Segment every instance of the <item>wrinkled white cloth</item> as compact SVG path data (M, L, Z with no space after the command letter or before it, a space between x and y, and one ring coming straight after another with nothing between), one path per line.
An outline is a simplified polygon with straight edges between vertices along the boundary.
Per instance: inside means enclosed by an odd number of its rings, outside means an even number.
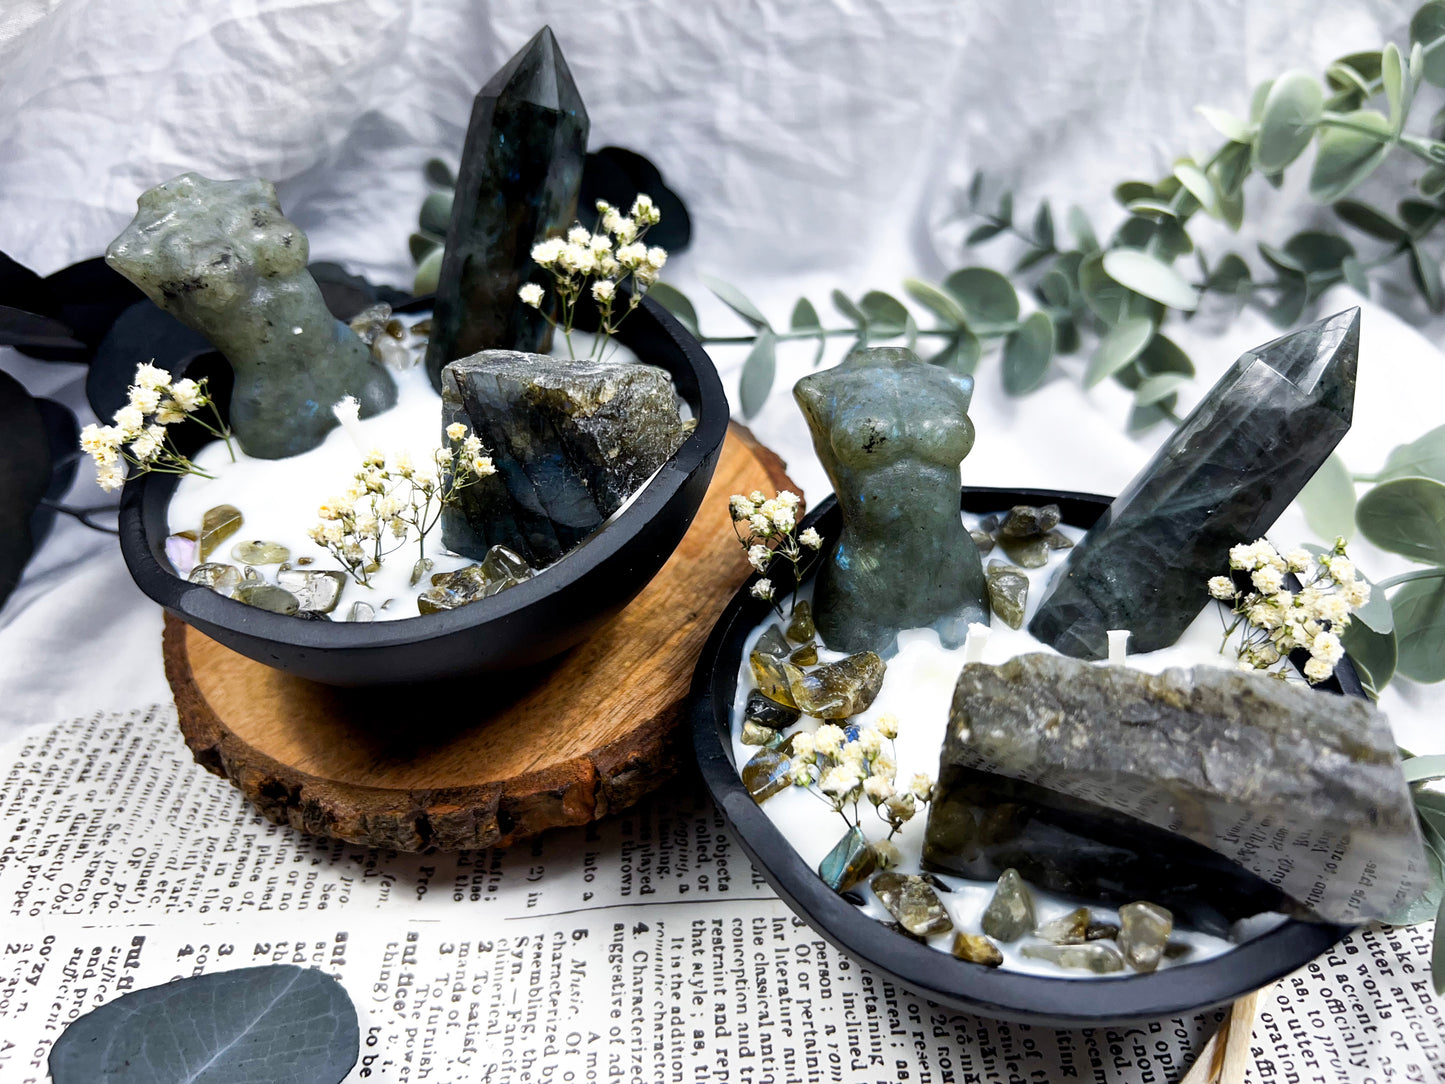
M1109 190L1125 177L1157 178L1182 154L1206 152L1219 141L1193 108L1206 103L1244 114L1252 84L1295 66L1319 73L1334 56L1405 38L1413 3L1321 0L967 4L949 0L696 1L470 0L12 0L0 6L0 248L44 274L96 253L129 221L139 191L188 169L214 177L264 176L276 182L285 211L310 235L312 258L336 260L378 282L409 283L406 239L426 190L420 165L432 155L457 162L473 96L483 80L545 22L554 28L589 109L592 147L616 143L648 154L692 209L694 247L669 264L666 277L694 297L710 334L738 334L744 327L698 286L699 271L738 284L780 325L804 292L832 324L829 291L899 290L904 276L935 277L970 262L1006 266L1008 241L965 253L954 202L975 169L1016 190L1022 216L1040 199L1084 208L1102 233L1120 221ZM62 519L0 615L0 737L61 717L164 700L157 611L129 582L112 540ZM963 468L966 482L1117 491L1165 435L1125 436L1127 395L1113 386L1081 391L1082 356L1062 359L1046 389L1020 400L1003 394L994 357L982 363L973 411L979 442ZM1340 450L1355 471L1376 469L1390 447L1442 422L1445 359L1435 345L1441 329L1401 288L1386 307L1366 302L1356 426ZM786 458L810 501L828 492L787 387L811 365L810 345L782 348L775 394L751 427ZM1330 219L1303 197L1303 163L1279 193L1251 179L1247 235L1239 240L1206 223L1194 233L1214 259L1233 245L1252 259L1255 240L1280 242L1301 225ZM1201 368L1186 409L1242 350L1277 334L1258 314L1230 323L1206 315L1168 329ZM1444 747L1430 723L1442 690L1396 683L1385 699L1402 742L1422 751ZM78 367L30 362L0 350L0 367L86 413ZM1357 544L1359 563L1379 577L1404 568L1404 562ZM732 395L744 352L728 346L713 352ZM1286 545L1311 536L1293 511L1274 533ZM99 502L84 465L71 503ZM1399 176L1372 181L1366 192L1400 192ZM1361 302L1339 288L1320 312Z

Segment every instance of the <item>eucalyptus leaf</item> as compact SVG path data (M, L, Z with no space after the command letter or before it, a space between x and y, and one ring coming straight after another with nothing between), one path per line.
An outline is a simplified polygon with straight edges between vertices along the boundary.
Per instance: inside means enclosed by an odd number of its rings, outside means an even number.
M1067 216L1067 222L1070 231L1073 235L1078 249L1086 253L1096 251L1099 247L1099 242L1086 214L1082 209L1075 205L1070 207Z
M1445 680L1445 579L1436 578L1409 582L1400 587L1391 600L1395 621L1395 634L1398 646L1398 674L1423 684Z
M1251 168L1251 155L1249 146L1242 144L1231 144L1224 148L1220 153L1214 167L1217 177L1217 186L1226 197L1233 198L1241 195L1243 183Z
M1024 252L1022 256L1015 262L1014 268L1015 274L1025 271L1039 263L1050 258L1055 253L1052 248L1033 247Z
M453 192L449 190L433 192L427 195L420 209L419 216L419 224L422 231L443 236L447 234L454 198Z
M859 307L840 290L834 289L831 294L831 299L836 310L857 327L862 328L867 324L866 317Z
M967 321L963 308L951 295L931 284L915 278L904 279L903 285L906 292L917 301L935 314L949 327L959 327L965 325Z
M956 300L972 324L1010 324L1018 320L1020 310L1018 297L1008 278L993 269L981 267L971 267L952 272L943 282L943 289Z
M1387 100L1393 135L1397 137L1403 129L1407 107L1405 77L1405 64L1397 46L1392 41L1383 48L1381 55L1381 81Z
M1198 305L1198 292L1173 267L1147 252L1131 249L1115 249L1103 254L1103 269L1111 278L1135 292L1173 308L1190 311Z
M1331 103L1345 101L1352 103L1345 108L1354 108L1371 95L1370 80L1361 75L1359 71L1345 60L1332 62L1326 69L1326 81L1330 88L1336 91L1339 97L1331 99ZM1377 59L1377 68L1379 54L1375 54Z
M1324 540L1342 537L1348 541L1354 535L1356 500L1354 486L1350 473L1338 455L1331 454L1300 492L1296 499L1311 530Z
M1251 283L1252 277L1247 263L1237 253L1226 253L1208 276L1207 281L1209 289L1225 293L1236 293L1241 283Z
M1445 2L1434 0L1418 8L1410 22L1410 38L1412 42L1421 44L1423 52L1423 78L1434 86L1445 87Z
M1006 337L1003 348L1002 361L1004 390L1010 395L1020 396L1035 390L1045 379L1052 356L1054 335L1052 321L1046 312L1036 311L1028 316L1017 329Z
M699 274L699 278L707 289L748 323L756 329L772 329L767 319L756 306L740 290L728 283L704 274Z
M1055 267L1042 275L1036 288L1036 296L1044 303L1059 309L1070 309L1073 304L1073 288L1067 276Z
M1384 482L1372 488L1360 500L1357 511L1357 522L1360 530L1368 540L1381 548L1400 554L1420 563L1445 565L1445 483L1434 479L1419 477L1403 477Z
M893 337L904 333L909 317L908 310L899 300L884 292L875 290L867 292L860 300L859 307L863 313L871 333L882 338Z
M770 329L763 329L759 334L743 365L740 378L740 405L745 417L751 419L761 410L770 395L775 376L776 362L776 337Z
M821 322L815 306L805 297L799 299L795 305L790 318L790 330L795 331L813 331L821 329Z
M1218 217L1218 195L1212 183L1202 169L1192 160L1185 159L1175 164L1173 174L1189 192L1196 198L1207 213Z
M1352 190L1375 170L1387 155L1392 142L1392 132L1389 120L1377 112L1369 110L1356 110L1345 115L1345 120L1378 134L1373 136L1350 128L1328 127L1321 129L1318 148L1309 183L1311 197L1321 203L1335 202Z
M1155 199L1155 191L1153 185L1140 181L1125 181L1117 184L1113 191L1114 197L1119 204L1127 208L1130 203L1140 199Z
M1132 435L1137 435L1147 431L1162 422L1171 420L1172 412L1177 403L1177 396L1170 396L1160 402L1142 405L1136 405L1131 409L1127 424L1128 432Z
M929 363L941 366L962 375L973 375L981 355L981 343L977 336L965 326L960 326L940 351L928 359Z
M673 316L696 338L701 338L699 321L695 308L689 298L680 291L665 282L658 281L647 290L647 296L659 304Z
M1258 125L1262 117L1265 103L1273 85L1273 80L1266 80L1255 87L1252 93L1248 115L1251 125Z
M1417 186L1421 195L1428 199L1435 199L1445 192L1445 166L1432 166L1417 180Z
M1283 280L1283 284L1277 293L1275 301L1266 308L1265 315L1279 328L1291 328L1298 323L1309 300L1305 279L1301 276L1296 278Z
M1389 453L1379 480L1412 476L1431 478L1445 483L1445 424L1433 429L1411 442L1396 447Z
M452 188L456 187L456 179L453 171L449 165L441 159L434 157L426 161L423 168L424 176L429 183L439 187Z
M1144 377L1135 392L1135 406L1149 406L1163 401L1176 393L1178 389L1190 382L1190 377L1172 372Z
M1146 346L1155 333L1155 327L1152 321L1141 317L1129 317L1120 321L1101 338L1090 360L1084 379L1084 388L1092 388L1133 361Z
M970 246L978 244L991 239L1001 233L1006 228L1002 225L991 223L983 223L971 230L965 238L965 244Z
M1126 205L1126 209L1133 214L1173 218L1177 215L1178 211L1170 202L1156 198L1151 196L1134 200Z
M75 1020L54 1043L48 1061L54 1084L94 1084L101 1079L116 1084L154 1084L158 1081L183 1081L200 1084L339 1084L351 1070L359 1054L359 1026L355 1008L338 981L319 971L289 965L272 965L202 975L128 993Z
M1357 619L1347 627L1342 635L1342 643L1363 679L1368 681L1377 694L1386 687L1395 674L1398 658L1398 649L1394 631L1380 633Z
M1412 756L1402 761L1402 774L1407 784L1412 784L1445 778L1445 755L1435 755Z
M1156 332L1134 362L1144 376L1174 373L1190 377L1195 376L1195 368L1188 356L1174 341L1162 334Z
M1439 222L1443 211L1434 204L1419 200L1407 199L1398 203L1398 210L1402 220L1412 236L1418 239L1428 232Z
M1250 142L1253 134L1249 124L1218 108L1200 105L1196 109L1212 127L1227 139L1235 143L1246 144Z
M996 212L994 217L1006 226L1012 224L1013 212L1013 193L1005 190L1000 196Z
M1254 143L1254 165L1264 173L1279 173L1298 157L1312 138L1323 112L1323 94L1319 82L1307 72L1297 70L1286 73L1274 81L1262 103L1258 130Z
M1223 182L1223 168L1217 163L1208 173L1209 179L1219 191L1217 209L1218 217L1233 231L1237 232L1243 224L1245 206L1242 190L1237 186L1230 191Z
M1393 610L1385 591L1377 587L1357 570L1357 574L1370 586L1370 595L1366 603L1353 613L1354 622L1362 624L1377 634L1388 634L1393 632L1394 628Z
M431 235L415 232L409 235L408 242L409 252L414 264L419 264L433 251L441 247L444 242Z
M916 352L919 330L916 321L911 313L906 313L903 331L907 347L911 351Z
M1056 354L1071 354L1079 349L1081 342L1077 324L1071 316L1065 315L1055 315L1054 320L1055 341L1054 348Z
M1412 242L1410 246L1410 269L1413 280L1432 311L1439 311L1442 301L1442 287L1440 265L1438 261L1422 250L1418 244Z
M979 204L984 180L983 171L979 170L973 174L967 192L967 199L970 207L975 207Z
M1337 271L1344 259L1355 256L1355 250L1349 242L1339 235L1317 230L1307 230L1293 235L1284 246L1283 252L1306 274Z
M438 247L426 255L418 265L414 275L412 291L417 295L430 294L436 291L444 254L444 249Z
M1055 243L1055 232L1052 214L1049 203L1045 201L1040 204L1036 213L1033 224L1033 236L1040 249L1053 250Z
M1357 258L1351 256L1346 258L1341 262L1340 269L1345 281L1354 289L1363 296L1368 298L1370 294L1370 284L1366 273L1362 265Z

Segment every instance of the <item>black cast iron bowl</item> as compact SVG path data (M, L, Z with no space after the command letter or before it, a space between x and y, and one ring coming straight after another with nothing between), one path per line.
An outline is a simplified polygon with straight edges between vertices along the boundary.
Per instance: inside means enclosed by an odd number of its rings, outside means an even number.
M956 1009L995 1018L1060 1027L1102 1026L1192 1013L1227 1003L1308 963L1350 931L1348 927L1290 920L1222 955L1196 963L1178 965L1153 973L1083 979L1054 978L987 968L958 960L888 929L827 887L744 788L732 756L732 712L745 639L769 611L766 604L752 598L744 587L724 611L704 649L690 693L695 753L705 783L740 845L775 890L803 920L838 949L928 999ZM964 487L960 505L967 512L992 513L1019 504L1059 503L1066 523L1087 528L1108 508L1111 498L1082 493ZM834 498L828 498L804 520L830 541L836 538L842 522ZM1363 695L1352 669L1343 663L1337 671L1345 691Z
M548 659L579 643L632 600L663 566L687 531L702 502L719 459L729 420L729 406L714 365L696 340L658 304L646 298L622 325L617 337L643 360L666 369L697 420L697 427L635 500L602 530L545 572L494 596L448 612L374 623L309 621L256 609L176 576L164 554L168 507L178 476L158 473L131 477L124 487L119 517L120 546L130 573L141 590L171 613L231 649L262 663L314 681L340 686L366 686L429 681L519 668Z

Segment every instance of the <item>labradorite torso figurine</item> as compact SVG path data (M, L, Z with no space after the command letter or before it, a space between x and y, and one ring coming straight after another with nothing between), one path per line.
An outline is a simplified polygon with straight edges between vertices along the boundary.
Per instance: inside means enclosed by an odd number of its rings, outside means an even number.
M332 316L307 268L308 244L304 233L282 215L273 185L263 180L214 181L188 172L141 194L135 219L107 249L106 262L140 288L156 304L205 336L228 358L235 376L228 418L243 449L250 455L274 460L314 448L337 423L331 406L349 394L359 399L363 417L393 406L397 393L388 373L373 359L366 345L346 326Z
M960 463L973 446L974 428L967 415L973 381L922 361L908 349L876 348L853 352L838 367L801 379L793 390L809 425L817 453L835 489L843 519L842 535L819 570L813 606L818 630L827 646L837 650L890 652L901 629L934 626L946 647L961 644L970 622L988 623L987 586L978 550L960 519Z

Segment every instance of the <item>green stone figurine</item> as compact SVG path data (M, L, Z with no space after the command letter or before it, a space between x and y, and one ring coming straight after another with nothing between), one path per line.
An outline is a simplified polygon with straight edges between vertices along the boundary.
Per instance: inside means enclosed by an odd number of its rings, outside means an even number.
M836 367L801 379L793 389L813 436L815 449L835 489L843 518L842 535L819 571L813 605L817 630L829 649L891 653L901 629L933 626L947 648L963 643L969 622L989 622L986 581L978 549L960 518L960 463L974 445L974 428L967 414L974 381L924 362L906 348L874 348L855 351Z

